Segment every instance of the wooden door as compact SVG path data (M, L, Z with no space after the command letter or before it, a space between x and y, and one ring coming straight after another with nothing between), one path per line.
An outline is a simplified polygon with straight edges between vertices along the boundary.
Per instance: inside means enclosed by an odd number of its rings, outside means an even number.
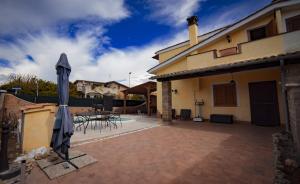
M251 120L253 124L265 126L277 126L280 124L280 120L278 104L276 81L264 81L266 82L261 82L249 83L250 106L251 112Z

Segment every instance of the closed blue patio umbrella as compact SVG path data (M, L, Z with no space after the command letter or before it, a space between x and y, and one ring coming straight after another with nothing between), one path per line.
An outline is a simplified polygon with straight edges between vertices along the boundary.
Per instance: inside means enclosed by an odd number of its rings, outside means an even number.
M63 53L60 57L58 63L56 64L57 76L57 80L59 100L59 107L56 116L55 122L54 124L52 137L50 146L52 147L54 151L60 155L60 153L65 154L65 159L68 160L68 150L70 146L70 139L73 134L73 121L68 107L69 95L69 77L71 70L67 57L65 53Z

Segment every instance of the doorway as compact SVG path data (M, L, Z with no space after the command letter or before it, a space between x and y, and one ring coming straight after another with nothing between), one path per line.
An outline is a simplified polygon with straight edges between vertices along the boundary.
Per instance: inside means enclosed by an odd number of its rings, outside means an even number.
M279 126L280 124L280 118L278 104L276 81L264 81L262 82L257 82L249 83L250 108L251 112L251 122L256 125L265 126Z

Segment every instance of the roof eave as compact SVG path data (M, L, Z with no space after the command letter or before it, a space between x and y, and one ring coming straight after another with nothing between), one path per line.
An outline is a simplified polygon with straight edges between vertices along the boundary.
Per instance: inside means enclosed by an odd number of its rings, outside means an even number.
M256 19L276 9L300 3L300 1L282 1L284 2L280 2L273 4L268 5L239 21L227 28L215 34L199 43L194 46L187 49L167 60L155 66L147 71L149 73L153 74L160 69L172 63L177 60L198 49L227 34Z
M150 79L155 79L159 81L165 80L169 80L173 77L173 80L189 78L192 78L190 77L183 77L181 76L193 75L193 77L198 76L205 76L212 75L221 74L220 71L224 69L223 73L229 72L225 70L235 69L239 67L250 67L255 65L259 65L261 67L251 69L258 69L260 68L274 66L272 65L260 65L263 64L268 64L282 60L293 60L297 62L295 63L299 63L297 59L300 57L300 51L296 51L296 52L287 53L285 54L281 54L276 56L272 56L255 59L242 61L234 63L218 65L205 68L196 69L177 72L172 73L168 74L163 74L159 76L150 77L152 78ZM238 72L238 70L235 71L231 70L230 72ZM204 74L208 72L210 72L210 74ZM247 69L251 70L250 68Z
M185 46L189 44L189 40L188 40L181 42L167 47L163 49L159 50L155 52L156 55L161 54L165 52L167 52L171 50ZM210 34L214 34L218 32L220 32L225 29L231 26L232 25L228 25L223 27L222 27L208 32L198 36L198 40L199 39L202 37L204 37Z

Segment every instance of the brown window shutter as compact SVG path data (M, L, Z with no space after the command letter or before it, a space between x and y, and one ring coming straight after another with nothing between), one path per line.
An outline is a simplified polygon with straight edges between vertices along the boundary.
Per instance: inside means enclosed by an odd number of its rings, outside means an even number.
M232 83L228 84L227 83L226 90L226 101L227 99L226 104L229 106L235 106L237 105L236 100L236 88L235 84L230 84Z
M299 15L286 19L286 23L287 31L289 32L293 31L300 30L300 15Z
M236 88L235 84L227 83L229 84L222 84L214 85L213 87L214 105L217 106L225 106L223 107L229 106L235 106L237 105L236 94Z

